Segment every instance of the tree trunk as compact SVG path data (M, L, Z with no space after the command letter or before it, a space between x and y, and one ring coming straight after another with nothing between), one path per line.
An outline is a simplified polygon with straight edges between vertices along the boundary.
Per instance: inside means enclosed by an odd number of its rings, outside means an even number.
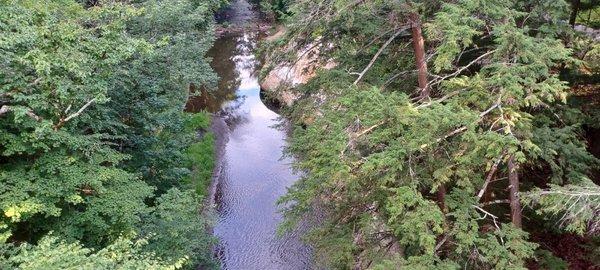
M420 17L419 19L419 13L413 12L409 14L409 18L411 25L412 43L415 56L415 60L417 71L420 94L420 98L428 97L429 93L427 73L427 64L425 59L425 55L424 40L422 34Z
M445 184L443 184L438 187L438 188L436 196L437 198L438 205L442 211L444 213L448 212L447 211L445 203L446 189Z
M509 196L511 212L511 216L512 222L516 227L521 228L522 226L522 221L521 204L519 198L519 178L517 170L518 170L514 160L514 155L511 155L508 160L509 180Z
M577 16L580 6L580 0L572 0L571 3L571 12L569 22L569 23L573 28L575 25L575 24Z

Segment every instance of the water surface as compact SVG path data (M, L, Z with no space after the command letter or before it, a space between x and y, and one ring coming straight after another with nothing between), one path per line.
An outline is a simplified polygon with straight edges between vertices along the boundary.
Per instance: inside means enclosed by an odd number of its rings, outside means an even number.
M221 78L218 91L213 93L207 93L190 101L187 109L194 110L204 108L216 112L224 118L230 131L228 140L222 158L222 172L216 180L216 204L218 220L214 228L214 235L220 240L216 252L223 269L310 269L310 249L301 242L296 234L292 234L278 237L276 232L278 224L282 221L276 202L298 178L293 172L290 166L291 160L283 157L282 150L286 143L286 132L273 127L280 123L279 115L265 106L260 98L260 88L256 73L258 62L255 57L254 52L259 33L248 30L228 34L218 39L210 53L213 58L213 67ZM253 23L256 16L246 0L232 1L232 10L228 19L233 24Z

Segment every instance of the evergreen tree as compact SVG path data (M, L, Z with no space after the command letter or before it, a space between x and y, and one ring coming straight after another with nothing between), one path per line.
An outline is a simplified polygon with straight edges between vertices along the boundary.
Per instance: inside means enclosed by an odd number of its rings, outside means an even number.
M576 62L562 41L571 35L568 19L569 5L561 1L487 1L467 0L444 3L425 1L324 1L296 1L290 9L295 15L289 20L287 35L273 44L282 48L270 58L280 62L295 61L285 57L291 51L311 45L318 46L321 59L337 61L337 68L321 72L314 80L295 90L302 97L287 113L301 124L294 133L289 152L299 158L295 168L306 173L283 200L289 226L316 213L324 213L327 218L318 222L311 236L320 257L332 268L442 268L503 269L525 268L525 260L533 258L537 245L528 241L529 229L523 217L523 201L535 208L542 219L564 214L560 224L570 231L593 234L597 223L596 186L589 177L599 163L587 150L581 135L580 113L566 104L569 87L559 77L561 67ZM548 175L539 180L524 172L549 167ZM419 41L419 25L425 26L424 42ZM566 201L586 196L569 206L562 206ZM547 221L545 226L553 227L554 223ZM421 45L426 54L421 56Z

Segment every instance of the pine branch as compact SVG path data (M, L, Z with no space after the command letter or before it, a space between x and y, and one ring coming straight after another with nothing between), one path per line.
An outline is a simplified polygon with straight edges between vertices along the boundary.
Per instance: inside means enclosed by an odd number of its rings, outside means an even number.
M436 85L449 78L454 77L462 73L462 72L481 60L487 56L495 52L497 50L492 50L485 53L468 63L467 65L463 66L452 73L444 76L437 76L437 78L429 83L428 86L429 87Z
M430 106L435 103L440 103L454 96L459 94L462 91L466 89L460 89L462 90L457 90L450 93L438 99L429 101L429 102L421 104L415 107L417 109L424 108Z
M487 188L487 187L491 181L503 157L506 153L506 150L504 150L500 157L497 158L492 167L487 175L486 179L481 190L480 191L477 196L479 200L482 198Z
M482 205L480 206L487 206L495 204L510 203L510 201L506 199L502 199L498 200L488 201L480 204Z
M392 82L397 78L403 75L416 72L418 70L407 70L409 71L404 71L396 74L389 78L382 86L382 88L384 88Z
M421 145L420 148L422 150L435 143L438 143L451 137L467 130L467 126L463 126L461 127L456 129L450 132L442 137L435 140L434 143L429 143ZM499 97L497 102L495 103L489 108L479 114L479 118L478 119L475 123L479 123L483 118L484 116L488 114L492 111L500 106L501 99Z
M585 232L592 235L598 234L600 225L600 188L592 183L586 183L590 186L576 186L572 185L566 186L553 186L549 189L543 190L540 189L528 192L522 194L522 200L531 206L535 206L542 213L552 216L556 216L560 215L557 222L559 226L569 231L580 233Z
M410 28L409 26L406 26L401 28L397 31L381 46L377 52L373 57L369 63L363 70L359 75L359 77L352 84L357 85L363 77L372 66L383 51L391 44L394 39L404 31Z
M346 153L345 152L355 140L364 135L370 132L376 128L384 124L387 121L382 121L378 123L374 125L373 125L366 129L352 135L350 135L350 138L344 149L340 152L340 156L342 156Z

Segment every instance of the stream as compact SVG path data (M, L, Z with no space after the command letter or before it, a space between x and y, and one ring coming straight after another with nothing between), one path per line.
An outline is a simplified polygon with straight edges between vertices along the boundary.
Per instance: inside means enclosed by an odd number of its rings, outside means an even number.
M214 235L219 239L215 252L222 269L310 269L311 253L310 248L303 244L295 232L278 237L276 230L282 219L276 202L299 177L291 169L291 158L283 158L283 149L286 144L287 135L285 130L273 126L283 124L279 115L267 107L260 98L260 88L257 76L259 62L253 54L261 34L256 27L245 27L259 22L258 14L247 0L231 0L231 6L222 16L230 26L242 29L223 34L215 43L208 55L213 58L212 66L220 78L217 92L208 93L204 90L202 95L192 98L187 106L187 111L209 110L223 120L227 132L216 136L227 136L219 159L220 173L213 179L217 220L214 229Z

